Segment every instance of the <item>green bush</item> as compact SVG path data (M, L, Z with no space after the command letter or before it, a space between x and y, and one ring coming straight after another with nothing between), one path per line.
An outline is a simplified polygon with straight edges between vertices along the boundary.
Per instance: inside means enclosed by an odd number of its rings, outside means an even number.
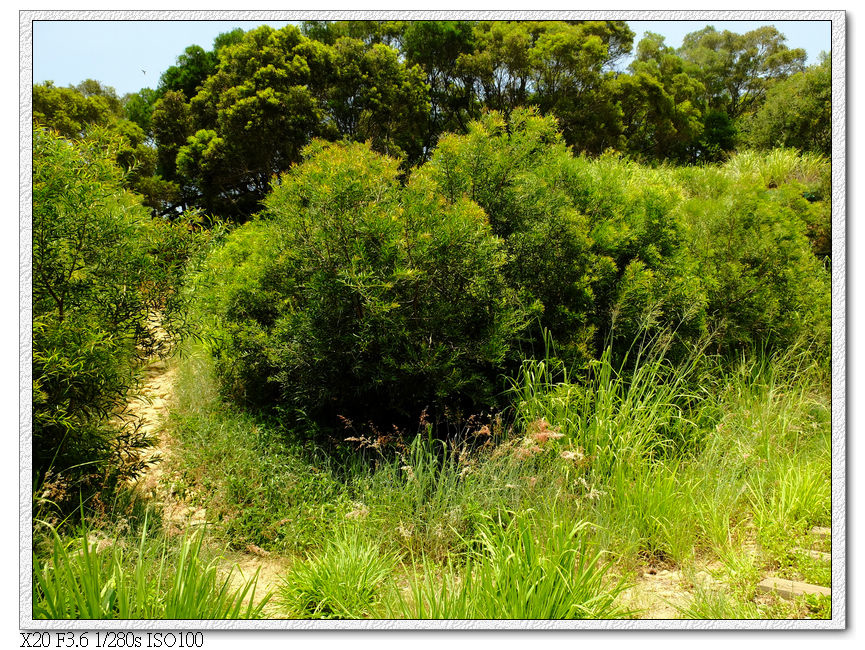
M797 188L786 185L770 190L740 179L723 198L713 199L697 196L682 205L691 229L688 245L696 261L696 272L705 288L708 314L718 331L718 348L729 351L746 346L769 345L776 348L790 347L799 337L806 337L828 352L829 338L830 280L828 271L814 254L806 233L810 207Z
M136 360L149 354L160 345L147 320L160 314L163 328L170 334L178 334L184 329L183 304L177 289L185 263L207 236L194 230L194 217L184 218L173 224L153 220L138 198L123 189L123 174L114 162L112 141L89 139L70 141L39 127L33 139L33 470L38 477L50 470L97 486L108 476L132 475L139 467L135 461L136 448L143 444L141 436L129 434L129 429L109 420L126 404L128 390L134 383Z
M216 304L223 332L220 365L224 383L234 395L259 404L280 403L292 417L334 426L338 414L361 422L374 421L386 427L416 418L425 406L440 414L447 407L475 412L495 404L496 376L525 322L524 311L502 274L507 257L501 241L492 234L484 212L467 199L445 202L424 174L416 174L406 186L398 184L398 161L373 153L368 145L315 143L306 149L306 161L283 176L266 200L266 210L259 221L237 230L210 260L204 298ZM254 241L260 250L247 250Z
M669 358L684 361L707 334L715 335L716 351L725 355L757 344L783 349L804 335L824 351L828 342L829 276L816 253L825 237L824 160L783 151L735 156L728 164L686 171L646 167L610 154L593 161L569 155L553 120L520 108L505 120L495 112L470 125L468 134L442 137L430 160L401 184L396 160L374 154L367 145L314 143L306 151L306 161L283 176L265 202L266 209L256 222L236 231L210 260L200 296L204 310L217 315L219 367L227 394L248 402L283 406L291 421L334 425L339 414L362 424L407 425L423 410L474 413L498 406L498 373L514 373L525 355L543 348L543 330L551 333L568 368L599 358L608 347L619 366L634 343L663 336L670 340Z
M307 558L307 562L298 562L285 577L280 593L283 606L292 617L303 618L335 618L342 619L362 618L371 614L371 608L378 602L383 584L396 566L397 558L391 554L381 554L376 545L344 531L341 536L333 540L321 554Z
M509 284L532 309L541 324L534 331L533 343L539 345L541 328L550 330L562 348L562 353L574 358L584 359L594 353L590 345L594 331L590 319L593 297L590 285L593 260L587 219L564 189L571 157L554 118L540 116L533 110L517 109L505 120L499 113L493 112L470 124L466 135L447 135L442 137L423 171L436 181L439 192L451 202L469 199L482 207L488 216L493 233L503 239L508 261L503 270Z
M689 343L703 335L706 329L705 296L691 255L684 245L687 232L686 225L679 210L684 194L681 186L673 181L669 168L651 168L637 164L611 152L592 161L584 157L571 159L563 178L563 183L576 208L587 215L593 257L591 321L595 327L594 354L597 358L612 341L616 358L622 358L624 352L638 338L655 335L666 330L676 330L678 339ZM680 350L679 356L687 355L687 350Z

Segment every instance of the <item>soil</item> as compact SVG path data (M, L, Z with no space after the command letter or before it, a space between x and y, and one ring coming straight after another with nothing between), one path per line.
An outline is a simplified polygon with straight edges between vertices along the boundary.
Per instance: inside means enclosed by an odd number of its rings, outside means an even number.
M142 384L135 397L131 398L126 411L140 421L142 430L156 441L153 447L148 448L144 456L148 463L144 471L133 483L133 488L143 497L162 509L162 521L167 533L173 536L185 534L208 524L206 508L190 505L175 492L176 478L170 474L171 459L175 446L166 426L177 370L171 362L159 359L151 362L144 368ZM225 576L229 574L233 588L239 588L258 571L258 580L255 592L255 602L260 602L268 592L275 592L280 583L280 577L291 563L289 559L272 555L256 547L250 547L246 553L232 552L224 554L221 570ZM279 611L272 601L265 606L265 616L279 617Z
M720 584L711 574L721 568L721 564L707 565L697 570L685 571L675 568L643 567L637 574L634 585L620 594L619 603L631 610L636 610L636 617L642 619L666 620L682 618L682 612L687 609L691 602L695 588L699 586L711 589Z

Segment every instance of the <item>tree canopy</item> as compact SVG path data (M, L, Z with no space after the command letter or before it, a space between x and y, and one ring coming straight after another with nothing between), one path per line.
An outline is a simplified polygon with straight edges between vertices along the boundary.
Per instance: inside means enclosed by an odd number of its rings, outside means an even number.
M529 106L555 118L565 144L576 152L597 156L610 149L644 162L699 163L724 159L738 147L792 146L809 151L828 151L831 94L828 64L804 68L805 51L787 46L783 35L771 25L740 34L708 27L688 35L678 50L665 44L662 36L648 32L639 40L624 21L307 21L298 28L235 30L217 37L209 50L191 44L162 76L156 90L146 88L120 99L93 80L74 88L34 86L34 119L68 136L80 136L89 125L131 120L144 134L123 128L139 166L133 186L159 214L170 215L194 205L218 216L243 222L258 210L273 178L301 160L301 150L315 138L371 143L374 150L400 159L403 172L428 160L439 139L448 133L467 133L468 124L494 109L508 121L512 111Z

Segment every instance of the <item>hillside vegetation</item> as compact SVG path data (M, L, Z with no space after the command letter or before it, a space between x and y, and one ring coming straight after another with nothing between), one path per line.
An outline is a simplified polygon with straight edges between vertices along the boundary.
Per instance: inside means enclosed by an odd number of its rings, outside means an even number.
M211 53L191 46L159 84L121 101L95 81L70 89L34 86L33 277L34 616L61 618L620 618L624 617L781 618L831 616L825 595L787 601L755 591L763 576L784 577L830 587L830 566L812 552L830 550L811 530L831 525L831 192L827 142L820 134L828 60L810 69L771 27L741 36L703 29L674 52L655 34L641 40L627 74L612 68L633 46L625 23L387 23L357 22L235 32L219 36ZM142 391L141 369L155 360L178 375L159 424L144 426L129 405ZM276 581L229 571L239 554L280 566ZM807 94L812 126L791 125L785 88ZM674 577L668 599L656 596L660 574Z

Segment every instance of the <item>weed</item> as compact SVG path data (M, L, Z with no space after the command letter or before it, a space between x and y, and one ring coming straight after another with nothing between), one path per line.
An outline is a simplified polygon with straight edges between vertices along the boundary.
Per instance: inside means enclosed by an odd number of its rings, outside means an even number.
M539 522L529 512L519 515L512 514L507 524L502 518L490 519L481 527L475 541L477 548L463 567L447 566L441 580L435 579L435 572L425 560L421 567L422 577L411 584L411 599L399 594L398 613L409 618L589 619L623 617L628 613L613 603L626 584L606 580L607 567L602 561L602 553L591 552L586 533L587 523L567 524L561 521Z
M379 599L382 585L387 577L394 571L398 559L394 554L382 553L374 543L360 538L348 531L344 531L319 554L308 557L306 562L298 562L284 579L284 583L279 591L282 605L289 615L297 618L354 619L369 616Z
M231 573L223 578L219 578L216 561L205 564L201 557L203 535L184 539L176 553L170 552L166 540L154 547L148 538L145 522L132 561L124 550L124 540L112 540L105 538L94 543L88 534L66 544L55 531L51 559L43 561L34 555L33 618L70 619L217 619L258 618L270 595L266 596L257 606L253 604L257 575L238 589L230 589ZM81 547L74 552L69 547Z

